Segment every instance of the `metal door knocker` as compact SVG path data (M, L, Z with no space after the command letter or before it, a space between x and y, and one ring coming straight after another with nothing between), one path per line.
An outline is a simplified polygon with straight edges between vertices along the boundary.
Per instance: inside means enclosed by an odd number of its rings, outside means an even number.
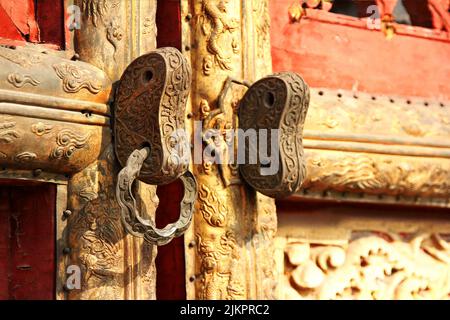
M218 108L212 111L205 117L203 127L203 140L210 150L214 150L213 161L217 161L220 174L226 188L232 183L224 173L224 167L233 165L239 168L240 177L255 190L269 197L280 198L290 196L299 190L306 176L306 168L302 143L303 129L309 105L310 95L308 86L299 74L292 72L282 72L267 76L252 84L247 81L241 81L229 77L226 81L221 93L218 98ZM216 119L221 115L228 119L232 116L225 107L224 102L225 98L230 91L232 84L244 86L248 88L238 105L238 124L239 130L235 134L231 124L226 128L220 130L214 129L218 123ZM233 145L236 134L238 139L237 148Z
M241 175L245 181L257 191L270 197L279 198L288 196L298 191L306 176L306 169L302 141L304 124L308 110L310 97L309 88L302 78L294 72L283 72L268 76L254 83L245 94L239 105L239 128L245 131L250 130L259 131L264 128L267 133L264 140L260 142L257 148L261 148L261 142L266 145L266 150L277 150L275 155L271 155L270 159L275 159L277 165L270 163L269 158L263 158L258 149L256 162L252 163L244 163L239 166ZM238 142L245 145L245 154L255 153L255 148L244 139Z
M191 70L187 61L176 48L162 48L138 58L127 67L118 85L114 114L115 149L117 157L123 168L118 175L116 195L121 211L122 220L127 231L135 236L142 237L151 244L162 245L167 244L174 238L182 235L190 225L197 193L197 186L194 176L189 170L190 146L187 142L185 127L185 109L191 82ZM161 229L156 228L155 223L142 217L136 207L136 203L133 193L133 184L136 179L155 185L167 184L181 178L184 186L184 196L181 203L179 220Z
M153 244L162 245L183 234L190 225L197 193L197 186L193 174L188 170L191 151L185 129L185 110L191 82L191 70L187 61L176 48L162 48L141 57L132 62L124 72L117 89L114 116L115 150L118 159L123 168L119 173L116 194L125 227L130 234L140 237ZM251 85L246 82L236 82L249 87L239 104L239 127L242 131L267 132L256 146L239 137L238 145L243 145L246 154L257 155L254 162L239 163L239 170L243 179L256 190L268 196L277 198L290 195L299 189L306 175L303 153L302 132L309 104L309 88L299 75L289 72L285 72L268 76ZM180 216L177 222L168 225L162 229L157 229L154 222L141 216L136 207L136 203L133 193L133 184L136 179L155 185L166 184L181 178L184 186L184 197L181 202ZM220 107L214 114L224 112L223 100L233 80L229 79L219 100ZM262 148L271 150L270 158L263 156Z

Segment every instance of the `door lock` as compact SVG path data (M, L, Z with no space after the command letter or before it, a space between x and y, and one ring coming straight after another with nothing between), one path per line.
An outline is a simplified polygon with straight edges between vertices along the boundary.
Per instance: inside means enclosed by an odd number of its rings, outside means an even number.
M194 176L189 170L189 163L191 156L190 140L185 131L185 111L191 83L191 69L185 57L176 48L161 48L138 58L129 65L121 78L116 95L114 115L115 149L117 157L123 168L119 173L116 194L121 211L122 220L128 232L156 245L164 245L185 232L191 223L197 192L197 184ZM302 142L302 132L309 104L309 88L300 76L291 72L284 72L265 77L252 85L246 82L236 82L249 87L239 104L238 110L239 126L241 130L265 131L257 146L249 144L245 139L238 138L238 145L243 146L246 154L256 155L255 162L239 163L239 170L243 179L257 191L271 197L284 197L292 194L299 189L306 175ZM184 186L184 196L181 203L179 220L161 229L156 228L155 223L143 217L136 208L136 203L133 193L133 184L136 179L146 183L155 185L168 184L180 178ZM215 114L224 113L223 98L233 82L229 79L219 100L220 106ZM270 156L262 157L261 147L271 150Z
M129 65L122 76L117 90L114 116L115 150L118 159L123 168L119 173L116 189L116 195L121 211L122 221L127 231L135 236L142 237L152 244L163 245L184 233L191 223L195 200L197 195L197 186L194 176L189 170L190 148L185 128L185 109L191 83L191 69L185 57L175 48L161 48L138 58ZM155 185L168 184L180 178L184 186L184 196L181 202L180 216L177 222L168 225L162 229L157 229L154 222L141 216L136 207L136 203L133 193L133 184L136 179Z

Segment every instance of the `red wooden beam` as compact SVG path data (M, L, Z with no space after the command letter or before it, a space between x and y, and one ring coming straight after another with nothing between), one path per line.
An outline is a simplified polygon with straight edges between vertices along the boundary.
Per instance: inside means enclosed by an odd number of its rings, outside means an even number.
M2 37L14 40L23 40L22 36L5 10L0 3L0 37Z
M306 16L294 23L290 21L288 11L291 0L270 1L271 19L271 40L274 71L294 70L302 75L310 86L337 89L354 90L377 94L429 97L435 99L450 100L450 42L448 33L413 26L395 25L396 35L389 41L380 30L368 30L366 20L327 12L322 10L306 9Z
M65 48L65 34L64 17L65 13L64 10L63 1L59 0L58 1L52 0L39 0L36 13L37 19L41 32L41 42L44 43L56 44L63 49Z
M24 0L20 1L12 0L0 0L0 5L4 10L11 20L15 26L17 30L21 34L23 39L32 42L40 42L40 32L35 16L35 9L34 0ZM1 33L0 36L4 36Z
M22 45L27 42L47 44L48 48L65 49L65 27L64 23L65 19L64 4L64 0L39 0L35 5L35 0L23 0L19 1L13 0L0 0L0 32L1 44Z
M157 273L157 289L156 291L158 300L182 300L186 299L185 267L184 244L184 237L179 237L170 242L169 244L158 248L158 254L156 259ZM158 31L157 42L158 47L174 47L181 50L182 39L181 36L181 9L179 0L159 0L157 4L157 14L156 19ZM157 193L160 201L156 216L156 223L158 227L163 227L170 223L174 222L178 219L180 210L180 202L183 196L183 187L179 180L173 183L165 186L158 186Z

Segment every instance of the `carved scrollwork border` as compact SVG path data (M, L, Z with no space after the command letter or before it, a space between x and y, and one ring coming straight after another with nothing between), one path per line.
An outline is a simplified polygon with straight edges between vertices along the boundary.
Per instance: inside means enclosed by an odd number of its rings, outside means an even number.
M346 244L318 243L291 239L284 242L284 276L280 279L279 288L282 299L376 299L380 300L405 299L447 299L450 293L450 254L448 237L436 234L401 235L394 233L385 233L373 232L368 235L357 237Z

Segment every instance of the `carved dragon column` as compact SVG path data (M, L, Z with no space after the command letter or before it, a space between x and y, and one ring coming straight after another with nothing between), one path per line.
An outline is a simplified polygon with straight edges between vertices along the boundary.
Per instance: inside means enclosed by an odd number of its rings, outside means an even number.
M82 290L71 290L67 297L71 299L155 299L155 272L154 259L156 255L156 248L145 243L140 239L127 235L122 225L118 205L115 199L115 182L119 168L114 153L112 131L102 137L102 152L100 158L86 169L74 176L69 182L69 208L73 211L68 224L68 235L70 251L70 264L81 266L82 273ZM105 0L77 0L73 2L81 9L81 28L75 32L74 42L76 51L80 59L101 69L110 77L113 82L118 80L126 67L132 60L156 47L156 0L137 1ZM137 199L142 212L153 216L158 200L155 194L155 187L140 184Z
M275 206L273 200L257 193L241 180L236 166L225 164L219 165L200 159L198 152L203 146L194 145L194 170L198 183L199 194L193 224L185 236L187 266L186 271L187 299L262 299L273 298L275 282L273 263L272 242L277 227ZM183 45L185 55L190 58L193 72L193 82L191 96L191 117L194 121L193 134L197 136L210 127L225 131L238 126L236 113L238 104L247 88L241 84L232 83L231 78L253 82L271 72L271 59L270 52L268 0L232 0L228 1L208 0L182 1ZM230 89L218 99L226 86Z

